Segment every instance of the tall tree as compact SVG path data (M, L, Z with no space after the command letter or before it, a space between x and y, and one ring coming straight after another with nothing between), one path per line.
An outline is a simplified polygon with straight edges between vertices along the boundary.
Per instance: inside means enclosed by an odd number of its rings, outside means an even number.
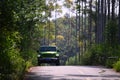
M111 13L110 8L111 8L110 5L111 0L107 0L107 2L108 8L107 6L108 10L107 8L108 12L108 20L110 20L110 11Z
M119 39L118 37L119 43L120 45L120 0L119 1L119 22L118 27L119 31L118 29L119 34L118 32L119 37L118 35Z
M115 18L115 4L116 0L112 0L112 20L116 19Z
M92 43L91 40L92 42L92 0L90 0L89 3L89 9L90 7L89 14L89 25L88 29L89 41L89 45L93 44Z

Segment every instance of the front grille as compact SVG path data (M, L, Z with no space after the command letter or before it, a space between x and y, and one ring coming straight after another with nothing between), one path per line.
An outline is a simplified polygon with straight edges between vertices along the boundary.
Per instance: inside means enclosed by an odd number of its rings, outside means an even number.
M41 57L44 58L48 57L51 58L55 58L56 56L56 54L42 54Z

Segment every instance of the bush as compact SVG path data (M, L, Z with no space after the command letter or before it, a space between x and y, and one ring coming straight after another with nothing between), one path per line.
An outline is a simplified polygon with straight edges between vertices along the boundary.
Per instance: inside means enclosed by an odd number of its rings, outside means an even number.
M77 55L72 57L71 57L67 60L65 64L68 65L80 65L81 64L79 60L79 55Z
M83 53L82 62L81 63L85 65L104 65L106 60L107 54L105 53L106 51L106 49L104 49L103 45L92 45L92 47L88 49L85 53L84 55Z
M106 62L105 66L109 68L113 68L113 64L114 64L116 60L111 58L110 60L109 57L106 61Z
M118 72L120 72L120 58L113 66L114 69Z
M92 45L92 47L88 49L85 53L85 55L84 53L81 61L83 61L81 63L85 65L101 65L109 67L113 67L113 64L119 59L116 57L119 57L119 52L120 54L119 48L120 50L119 46L118 48L113 48L109 46L106 44L98 44L96 45Z

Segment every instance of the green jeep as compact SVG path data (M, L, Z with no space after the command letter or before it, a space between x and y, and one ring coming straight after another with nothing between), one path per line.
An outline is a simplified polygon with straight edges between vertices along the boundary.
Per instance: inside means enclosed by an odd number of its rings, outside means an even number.
M42 63L55 63L56 65L60 65L59 56L59 52L56 47L52 46L44 46L40 47L40 49L38 51L38 65L40 65Z

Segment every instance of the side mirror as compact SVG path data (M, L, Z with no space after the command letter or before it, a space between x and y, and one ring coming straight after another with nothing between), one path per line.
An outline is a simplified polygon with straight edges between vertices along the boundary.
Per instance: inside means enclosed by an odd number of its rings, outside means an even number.
M37 50L37 53L39 53L39 50Z
M60 52L60 50L57 50L57 52Z

